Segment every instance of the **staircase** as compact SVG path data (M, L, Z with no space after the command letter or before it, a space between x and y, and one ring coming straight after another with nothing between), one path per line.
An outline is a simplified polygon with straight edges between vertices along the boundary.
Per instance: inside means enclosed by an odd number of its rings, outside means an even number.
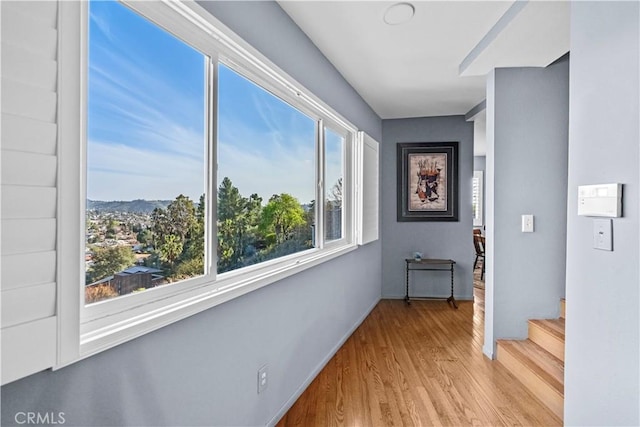
M529 320L528 333L528 340L497 340L497 360L501 363L559 418L563 420L564 384L565 299L561 299L561 317L557 319Z

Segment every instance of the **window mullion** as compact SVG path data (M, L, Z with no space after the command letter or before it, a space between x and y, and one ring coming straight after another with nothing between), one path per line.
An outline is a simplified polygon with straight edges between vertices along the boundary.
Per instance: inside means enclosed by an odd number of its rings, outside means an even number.
M207 145L207 173L205 221L205 273L215 280L217 273L216 265L217 261L216 251L217 243L217 132L216 120L217 114L217 102L218 88L217 57L210 57L206 64L207 68L206 81L206 94L207 98L205 110L206 118L205 122L207 127L206 132L208 136Z
M355 154L354 149L354 133L348 133L345 137L343 147L343 163L342 168L343 178L343 182L342 219L342 238L349 242L353 242L354 217L355 209L354 203L356 194L356 184L353 173L354 169L353 167Z
M342 226L342 237L347 239L350 242L355 242L355 216L356 210L355 205L357 194L356 190L357 182L355 175L356 170L355 165L357 158L355 147L355 141L356 135L350 132L345 138L345 142L343 148L343 194L342 217L343 221Z

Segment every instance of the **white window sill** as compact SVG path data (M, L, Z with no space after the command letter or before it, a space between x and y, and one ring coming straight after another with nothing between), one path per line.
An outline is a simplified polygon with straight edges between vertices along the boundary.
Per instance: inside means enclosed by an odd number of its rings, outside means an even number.
M309 255L292 258L271 266L263 272L253 269L244 274L239 274L221 278L216 281L197 288L184 291L162 300L138 307L128 311L82 323L81 328L79 360L120 344L238 297L355 250L358 245L350 244L330 249L325 249L319 252L315 251ZM75 360L55 368L60 368L76 361Z

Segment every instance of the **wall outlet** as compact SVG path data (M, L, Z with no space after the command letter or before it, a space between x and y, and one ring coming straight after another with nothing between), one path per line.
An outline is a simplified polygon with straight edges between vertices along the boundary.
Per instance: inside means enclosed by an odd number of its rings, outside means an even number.
M258 390L257 388L258 394L259 394L263 392L267 389L268 383L268 367L265 363L258 371Z

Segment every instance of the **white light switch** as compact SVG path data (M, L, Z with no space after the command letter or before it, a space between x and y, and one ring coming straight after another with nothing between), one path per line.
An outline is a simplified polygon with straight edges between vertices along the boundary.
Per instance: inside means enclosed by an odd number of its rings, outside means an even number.
M534 215L530 214L524 214L526 215L522 215L522 232L534 232Z
M594 219L593 222L593 242L594 248L602 250L611 251L613 250L612 243L612 221L609 219Z

